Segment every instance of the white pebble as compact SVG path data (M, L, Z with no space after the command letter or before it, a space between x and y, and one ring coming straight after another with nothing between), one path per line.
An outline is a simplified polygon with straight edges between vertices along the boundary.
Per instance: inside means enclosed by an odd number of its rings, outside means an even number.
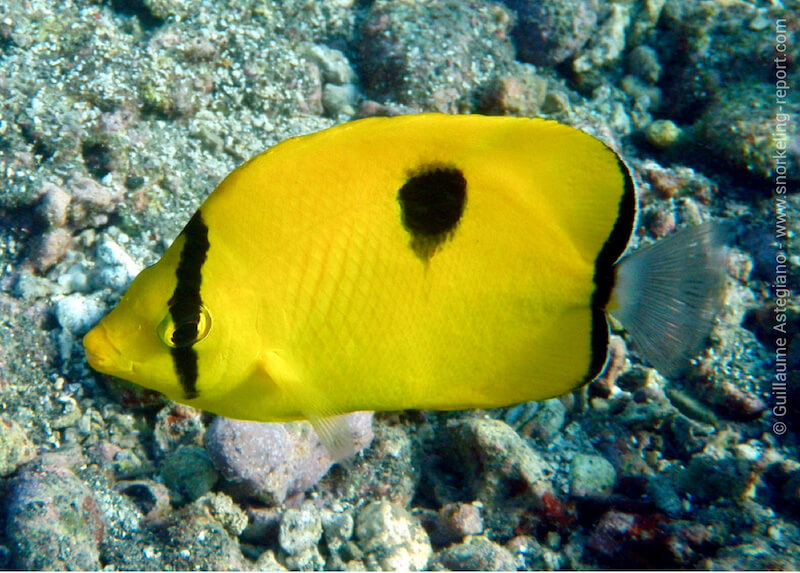
M136 275L140 272L141 268L119 244L110 238L106 237L98 246L96 251L98 259L105 265L99 272L97 279L100 284L111 288L114 290L124 290L130 283Z
M82 335L89 331L102 317L106 312L106 307L98 298L86 296L79 294L73 294L60 299L55 305L55 315L60 325L65 329L76 335Z

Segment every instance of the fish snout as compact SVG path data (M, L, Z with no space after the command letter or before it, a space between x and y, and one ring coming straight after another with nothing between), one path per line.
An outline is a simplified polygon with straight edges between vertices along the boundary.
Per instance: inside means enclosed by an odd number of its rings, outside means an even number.
M83 341L86 356L87 360L91 367L98 371L109 374L120 374L132 371L132 365L130 361L124 359L118 349L109 338L107 329L103 321L102 321L85 335Z

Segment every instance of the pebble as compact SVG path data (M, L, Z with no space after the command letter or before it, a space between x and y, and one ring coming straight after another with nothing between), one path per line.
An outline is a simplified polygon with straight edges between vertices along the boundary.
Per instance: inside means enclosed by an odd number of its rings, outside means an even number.
M612 492L616 483L616 471L613 465L600 455L577 454L570 465L570 494L574 497L601 500L607 498Z
M318 482L327 472L333 463L308 422L285 423L262 423L239 421L218 417L210 426L205 436L205 444L213 462L227 482L228 488L236 498L253 498L269 504L281 503L289 495L306 491ZM372 439L372 413L357 412L348 416L357 452L368 446Z
M645 129L645 136L648 142L659 149L668 149L674 146L681 138L684 132L673 121L666 119L660 119L649 123Z
M481 93L477 106L480 112L491 115L508 115L528 117L532 117L539 114L547 93L547 81L536 74L535 68L528 64L518 64L510 74L499 76L490 81Z
M5 477L12 473L21 465L32 460L36 454L36 448L24 429L15 421L7 415L0 415L0 477Z
M14 289L14 294L25 301L48 298L55 294L60 294L59 288L56 284L44 277L37 276L28 270L22 270L19 274Z
M97 503L89 489L70 469L50 463L58 459L51 456L48 461L38 460L24 466L8 484L6 500L6 533L11 544L13 568L29 570L63 570L67 569L90 570L100 570L99 546L104 536L104 520Z
M626 44L626 32L631 20L629 8L617 3L612 3L610 13L591 37L586 48L573 62L573 70L579 74L597 74L598 69L603 66L608 66L616 62L624 51Z
M636 128L640 129L648 125L653 122L651 114L645 112L652 112L656 111L660 108L662 101L662 91L658 85L652 85L633 75L630 74L623 77L618 86L633 100L633 111L630 116Z
M596 29L598 5L597 0L504 0L505 4L516 13L516 23L512 31L512 37L516 45L518 56L521 60L541 66L551 66L564 62L584 46Z
M282 549L291 555L297 554L316 546L321 538L323 531L322 520L318 510L308 504L299 509L287 509L284 513L280 523L278 540Z
M516 571L517 567L515 558L509 550L485 537L474 537L467 541L447 548L437 556L438 561L447 569L457 571Z
M291 570L321 570L326 563L319 552L317 545L322 536L323 529L319 510L307 504L299 509L288 509L284 512L280 525L278 539L281 548L287 553L286 564Z
M66 186L72 195L71 218L74 224L80 228L91 226L96 227L106 224L108 220L108 214L115 210L123 195L123 190L115 188L111 188L89 177L81 175L74 175L67 181Z
M327 116L334 118L341 116L351 116L355 114L355 105L358 95L357 88L352 84L341 85L327 84L323 87L322 98L322 104Z
M213 465L207 452L201 447L189 445L179 447L165 456L160 465L160 475L164 483L174 494L178 503L193 501L209 492L218 481L219 475Z
M248 515L235 503L231 497L223 493L215 492L209 492L197 500L198 505L204 506L209 511L210 515L226 529L232 536L240 536L248 525Z
M77 292L85 293L89 291L89 280L84 266L79 264L69 266L68 270L56 278L57 282L65 294L69 294Z
M347 84L353 84L356 78L355 74L345 54L340 51L321 44L314 44L307 49L306 53L319 67L322 74L322 78L324 82L341 86Z
M168 518L163 531L164 545L164 561L176 570L246 570L250 565L242 553L235 533L233 533L213 515L206 498L201 498L176 512Z
M156 455L162 456L181 446L202 446L206 429L204 424L202 411L185 405L174 403L169 403L158 411L153 432L153 437Z
M531 420L523 428L522 433L538 438L545 442L550 442L560 432L564 425L566 418L566 408L559 398L542 401L538 410Z
M267 550L260 554L256 561L253 569L256 571L288 571L288 569L281 564L277 559L274 552L271 550Z
M99 296L91 295L85 295L76 293L63 297L55 303L55 316L60 326L78 337L87 333L107 313L107 308Z
M763 415L768 409L766 402L755 392L744 390L729 380L713 371L713 364L703 360L698 368L697 372L693 374L692 386L693 392L705 402L716 408L721 414L730 419L748 421L756 419Z
M682 500L677 492L674 484L674 480L668 477L656 476L651 476L647 481L645 489L647 495L657 508L670 517L679 517L684 513Z
M436 518L434 531L432 533L432 540L438 545L446 545L458 541L469 535L480 535L484 530L484 525L480 509L475 504L458 502L445 505L439 511Z
M346 511L338 512L323 509L322 516L322 522L326 545L328 549L329 557L326 567L329 570L346 568L346 562L354 559L363 557L363 553L353 541L351 541L355 527L355 521L351 513Z
M651 535L658 525L657 521L648 522L640 516L616 510L611 510L604 514L592 531L587 542L587 548L603 563L613 567L641 567L646 568L649 564L656 565L658 561L658 554L651 555L651 559L642 563L638 561L631 562L643 548L636 546L636 542Z
M95 280L98 286L110 288L115 291L124 291L141 270L141 266L137 264L119 244L109 237L105 237L98 245L96 249L96 255L101 264Z
M639 45L630 51L627 57L627 64L630 72L640 79L652 84L655 84L661 77L663 71L658 58L658 54L652 47L645 45Z
M474 498L482 503L486 513L484 519L487 527L492 529L497 535L510 537L525 512L531 509L546 510L547 500L553 497L550 484L547 478L550 473L548 466L539 454L534 450L505 422L492 419L470 419L447 425L447 429L457 454L453 461L467 477L470 489Z
M370 569L420 571L426 569L432 550L427 533L419 522L400 505L384 501L374 501L361 508L356 518L356 534L360 548L365 552L365 564Z
M69 209L72 197L69 193L62 188L52 183L46 182L42 184L42 190L43 194L38 207L39 216L51 227L61 227L65 226L68 220Z
M32 263L34 268L41 273L45 272L62 260L68 251L71 244L72 235L68 230L61 228L56 228L44 233L38 240L31 257Z
M336 512L329 510L322 511L321 520L327 545L329 546L343 543L351 539L354 531L354 520L352 516L349 512Z
M643 217L644 221L644 225L650 235L656 238L663 238L673 233L676 226L675 214L670 210L666 210L658 208L654 208L644 212Z
M131 499L147 521L151 523L160 524L172 510L167 487L163 484L150 480L124 480L116 483L115 489Z

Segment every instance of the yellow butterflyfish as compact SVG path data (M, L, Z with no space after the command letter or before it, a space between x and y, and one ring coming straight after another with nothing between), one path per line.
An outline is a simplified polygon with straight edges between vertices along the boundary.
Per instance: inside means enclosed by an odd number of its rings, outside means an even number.
M707 336L724 282L716 229L711 224L690 228L621 259L635 225L637 204L633 180L621 158L599 140L577 129L544 119L426 114L412 116L363 119L280 143L231 172L202 205L161 259L135 279L117 306L84 339L89 364L97 370L161 392L173 400L228 417L262 421L310 419L336 457L348 453L336 415L361 410L492 408L557 396L578 388L601 373L607 358L609 312L627 329L642 355L664 374L677 372Z

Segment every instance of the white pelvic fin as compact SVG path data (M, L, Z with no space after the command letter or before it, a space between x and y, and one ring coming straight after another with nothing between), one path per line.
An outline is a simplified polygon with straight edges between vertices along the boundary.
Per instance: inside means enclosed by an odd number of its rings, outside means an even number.
M352 466L352 459L355 453L355 443L346 415L341 415L328 405L328 401L324 395L311 385L301 383L296 371L278 350L271 350L265 354L263 366L268 375L295 403L298 409L309 421L333 461L342 464L349 470Z
M355 454L355 446L347 415L327 416L310 415L309 420L323 445L334 462L344 466L348 470L352 469L352 461Z
M714 317L722 306L726 275L726 260L723 245L725 229L717 224L705 224L682 230L667 238L638 250L618 262L616 268L616 280L609 312L628 332L640 354L666 377L677 376L688 366L688 362L701 348L712 327Z

